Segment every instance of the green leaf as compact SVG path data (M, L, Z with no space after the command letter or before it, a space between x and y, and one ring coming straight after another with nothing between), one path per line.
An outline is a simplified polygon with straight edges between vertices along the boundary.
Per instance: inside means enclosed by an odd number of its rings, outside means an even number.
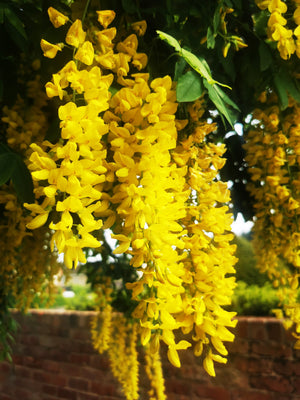
M193 71L188 71L187 73L181 76L178 80L177 88L176 89L177 101L182 102L190 102L194 101L200 97L203 91L203 87L201 78L198 74Z
M263 71L267 70L272 64L272 56L268 46L262 41L260 41L259 48L260 66L260 70Z
M159 36L160 39L166 41L170 46L174 47L176 51L181 52L181 47L178 41L173 37L172 36L165 33L161 31L157 30L157 32Z
M30 203L34 202L33 183L31 175L25 164L21 158L16 154L15 163L15 167L12 174L12 181L16 192L19 199L22 203L26 202Z
M210 69L207 63L203 58L199 57L187 50L181 47L178 41L173 37L161 31L157 31L159 38L165 41L171 46L175 48L179 53L194 70L200 74L203 78L207 80L208 83L212 85L214 84L218 84L229 88L229 86L216 81L212 78Z
M8 153L4 153L0 154L0 185L2 185L6 183L12 176L13 172L15 168L15 160L14 153L10 152L6 152Z
M184 70L186 66L186 62L183 57L179 58L175 65L174 80L174 81L178 81Z
M228 106L229 106L239 111L238 106L216 85L224 86L230 88L229 86L220 83L213 79L211 73L209 66L204 58L198 57L189 51L181 47L179 43L176 39L169 35L161 31L157 31L160 38L165 41L174 48L197 73L204 78L203 83L206 88L208 92L209 97L216 107L222 116L224 116L233 128L235 120L234 115Z
M296 101L300 102L300 93L298 88L295 82L292 78L285 70L281 69L274 77L274 81L282 106L283 109L287 107L288 103L288 94L293 97Z
M207 32L207 48L212 48L212 50L215 46L215 35L210 26L209 25Z
M5 8L4 12L5 16L5 20L6 18L10 24L16 29L23 38L27 41L27 36L24 27L23 23L15 13L9 8Z
M208 91L209 99L213 102L220 113L220 114L224 116L231 126L232 127L234 126L235 120L234 116L233 114L224 100L224 96L225 98L227 97L224 92L220 92L218 87L215 85L211 85L204 81L204 85Z
M233 102L227 94L219 87L215 85L215 89L218 93L219 95L226 104L232 107L236 110L240 112L240 109L237 104Z
M217 33L219 27L221 14L220 13L220 9L221 5L218 5L218 6L215 11L213 18L213 25L214 33Z
M267 24L269 17L269 11L267 10L260 10L259 12L253 15L254 25L254 32L259 36L265 37L267 28Z
M5 18L4 20L5 28L9 33L12 39L18 47L23 51L26 46L27 48L27 41L28 39L21 20L19 18L10 8L6 7L4 10L4 14Z
M287 108L288 104L288 94L290 94L295 100L300 101L300 94L298 89L292 79L286 74L282 71L276 73L273 78L276 91L279 97L279 100L281 105L281 109L283 109Z

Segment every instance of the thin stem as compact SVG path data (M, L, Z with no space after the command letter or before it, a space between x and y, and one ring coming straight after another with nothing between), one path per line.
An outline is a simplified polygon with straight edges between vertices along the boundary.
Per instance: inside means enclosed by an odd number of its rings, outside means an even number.
M83 23L87 13L89 5L91 0L87 0L83 14L82 19L82 23Z

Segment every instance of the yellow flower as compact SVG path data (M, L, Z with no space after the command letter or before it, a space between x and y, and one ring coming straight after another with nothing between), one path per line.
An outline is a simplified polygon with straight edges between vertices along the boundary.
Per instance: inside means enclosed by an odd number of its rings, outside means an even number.
M299 27L300 25L300 6L297 6L296 10L294 12L293 17L295 22Z
M170 362L176 367L180 368L181 365L177 350L190 348L191 344L185 340L181 340L179 343L175 344L175 343L168 346L168 351L167 355Z
M64 93L63 89L61 85L61 79L60 75L56 74L53 74L53 82L47 82L47 84L45 85L47 96L50 98L57 96L62 100L64 95Z
M138 36L143 36L145 33L147 28L147 24L145 20L143 20L141 21L135 22L131 24L132 29L136 32Z
M272 0L255 0L256 5L261 9L263 10L267 9L271 1Z
M66 37L66 43L77 48L85 41L86 33L87 32L84 32L82 28L82 21L77 19L71 26L68 31Z
M76 53L74 57L76 59L87 65L91 65L93 63L94 57L94 49L92 43L88 41L85 41L79 48Z
M96 11L98 16L98 21L105 29L114 19L116 14L115 13L113 10L102 10L100 11Z
M208 354L204 359L203 364L203 366L205 370L209 375L214 377L216 376L214 366L211 350L210 350Z
M65 246L64 257L64 262L67 268L71 269L76 267L79 263L77 262L86 263L86 258L82 250L82 248L80 244L78 239L75 237L71 237L70 239L66 240Z
M271 13L276 12L282 13L286 13L287 9L287 6L283 1L279 0L271 0L268 6L268 8Z
M41 39L40 45L43 52L43 55L48 58L53 58L56 56L57 52L62 50L62 45L58 44L60 45L53 44L43 39Z
M49 18L54 27L57 28L65 24L69 19L69 18L57 10L52 7L50 7L49 6L48 11Z
M119 42L117 45L117 49L119 52L123 52L128 54L131 56L133 56L136 52L138 45L138 40L136 35L134 34L130 34L123 42Z

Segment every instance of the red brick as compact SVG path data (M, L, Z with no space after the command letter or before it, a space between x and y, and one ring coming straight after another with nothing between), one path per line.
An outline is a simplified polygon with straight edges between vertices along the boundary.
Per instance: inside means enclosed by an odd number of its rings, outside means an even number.
M24 356L20 354L16 354L16 353L12 355L13 364L15 365L22 364L23 364Z
M273 396L273 394L259 391L255 390L240 390L236 391L234 388L232 391L231 389L231 400L275 400Z
M90 356L86 354L76 353L71 353L69 359L71 364L72 363L80 365L84 365L89 364Z
M273 342L256 342L252 344L252 349L253 353L260 355L263 355L272 356L277 358L282 357L287 358L291 358L292 356L292 349L291 347L280 344Z
M32 379L23 378L17 377L16 376L12 383L15 390L23 389L29 391L34 391L32 392L38 391L41 387L41 382L38 382Z
M240 337L236 337L234 341L234 342L225 343L227 349L230 355L231 354L244 354L249 352L249 340L238 338Z
M210 387L206 387L202 385L200 385L195 388L196 389L195 394L201 398L201 400L203 396L205 396L212 400L221 400L219 399L226 400L231 400L230 389L228 389L221 387L214 386Z
M44 393L52 396L56 396L57 394L57 386L45 384L44 386L43 384L42 391Z
M240 371L246 372L249 373L256 373L271 372L272 370L272 360L270 359L264 359L261 357L249 357L246 353L246 356L235 356L233 360L233 365Z
M300 394L300 378L297 377L292 380L294 388L295 388L295 392L298 394Z
M60 368L60 367L59 363L51 360L44 360L43 363L42 368L47 371L54 372L59 372Z
M14 371L15 371L15 375L20 377L23 378L32 378L33 376L33 372L31 368L26 367L18 365L16 365Z
M25 334L27 335L21 335L19 342L22 343L27 344L31 346L39 345L40 344L39 340L39 336L33 335L29 335Z
M267 376L262 375L258 376L254 376L250 377L250 385L255 388L273 391L273 392L284 393L290 393L293 391L293 387L289 381L288 379L282 377L276 376Z
M33 370L33 374L32 377L34 380L42 382L44 378L44 374L43 370Z
M69 351L67 350L62 350L58 348L52 348L47 350L47 355L46 353L47 359L58 362L59 363L64 362L68 362L69 360Z
M89 329L76 328L72 328L69 333L69 337L72 339L80 340L85 341L89 341L91 340L91 336L90 331Z
M12 364L11 364L7 362L1 362L0 365L0 372L5 372L9 373L12 369Z
M280 320L276 320L270 319L266 324L266 329L268 337L269 340L278 342L282 342L284 341L286 337L284 328L281 321Z
M77 400L99 400L99 395L95 394L85 393L78 393L77 398ZM101 396L101 400L103 399ZM112 399L111 396L110 399Z
M167 393L172 393L189 395L191 390L191 385L188 383L181 381L180 381L177 379L166 379L165 381L165 385Z
M62 387L66 386L67 382L67 380L66 376L57 374L50 373L44 372L43 375L43 382L53 385L57 386Z
M16 387L18 388L15 388L14 396L15 394L15 399L20 398L23 400L32 400L32 395L31 391L26 390L23 388Z
M106 378L107 374L110 373L111 375L111 371L109 370L106 372L102 371L98 369L92 368L89 366L83 366L82 368L81 366L80 374L82 378L85 378L91 381L101 381Z
M63 399L73 400L77 400L77 392L66 388L58 388L57 395L59 397Z
M120 390L119 386L117 383L93 382L91 384L90 392L93 394L97 394L103 396L101 395L113 396L117 395Z
M73 389L77 389L83 391L88 391L89 386L89 382L87 380L79 378L70 378L68 382L68 386Z
M294 374L298 376L300 376L300 361L295 361L297 362L292 363L293 369Z
M268 338L266 328L265 320L263 319L253 319L252 321L248 323L248 335L247 339L265 340Z
M238 323L237 324L235 333L237 337L242 338L247 338L248 336L248 322L247 318L243 317L239 317L238 319Z
M63 373L67 373L70 376L76 376L80 377L81 375L81 370L82 366L74 364L62 362L61 364L60 362L60 373L65 374Z
M277 374L282 375L289 376L293 374L294 369L291 360L283 359L278 359L273 361L273 369Z
M93 367L97 369L103 370L105 371L110 370L110 365L107 355L106 357L98 354L93 355L95 356L91 355L90 358L89 366Z
M192 398L193 397L182 395L180 395L175 393L171 393L169 394L168 395L168 400L191 400ZM205 399L201 398L201 400L211 400L209 399Z

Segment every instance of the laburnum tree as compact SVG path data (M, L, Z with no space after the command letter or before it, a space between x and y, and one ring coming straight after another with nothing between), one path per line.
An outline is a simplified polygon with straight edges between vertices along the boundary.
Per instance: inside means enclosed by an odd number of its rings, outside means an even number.
M209 375L215 376L214 363L227 363L226 342L234 341L235 313L227 310L235 287L235 249L231 225L238 212L253 223L252 237L259 270L266 273L277 289L282 306L276 312L295 336L295 347L300 348L300 306L297 301L300 260L300 88L299 84L300 32L300 2L296 0L215 0L205 1L161 0L61 1L0 0L0 99L1 105L0 142L0 226L1 233L0 328L2 358L10 355L9 340L15 325L9 311L13 307L27 311L34 296L53 291L53 278L61 268L57 255L62 255L66 269L79 269L85 273L98 298L97 313L91 324L92 342L99 352L108 351L112 370L121 383L127 399L138 399L138 345L144 348L146 370L151 382L149 399L166 399L160 359L160 346L166 346L169 362L180 368L180 352L191 347Z

